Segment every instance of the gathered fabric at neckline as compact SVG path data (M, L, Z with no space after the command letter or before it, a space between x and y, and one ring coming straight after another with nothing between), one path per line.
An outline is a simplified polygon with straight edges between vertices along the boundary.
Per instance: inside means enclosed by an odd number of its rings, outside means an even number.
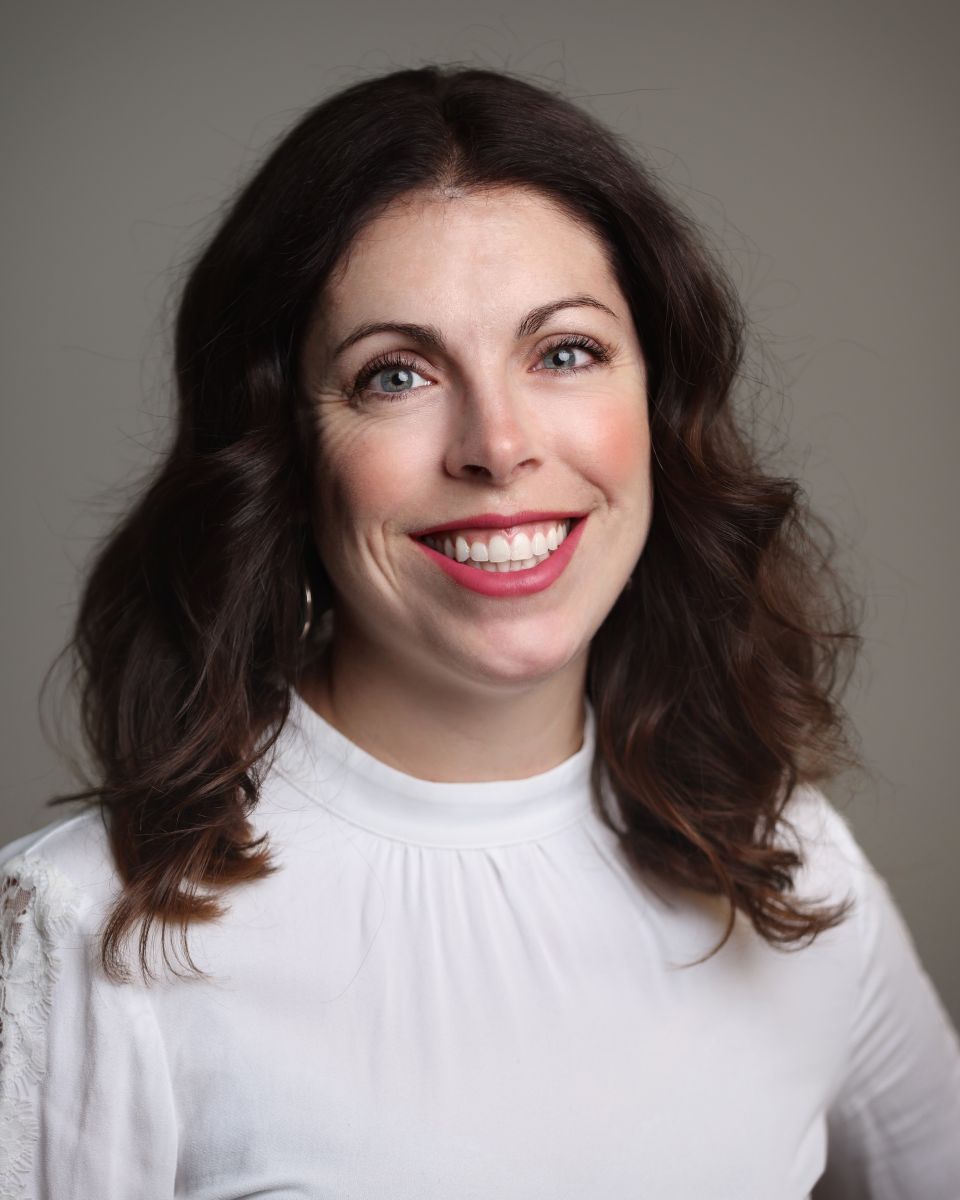
M474 847L537 840L576 822L591 810L590 778L595 742L595 717L589 698L585 697L585 720L582 745L574 754L551 769L526 778L470 782L445 782L422 779L383 762L346 737L292 689L290 714L277 748L274 768L299 792L356 825L386 837L423 846Z

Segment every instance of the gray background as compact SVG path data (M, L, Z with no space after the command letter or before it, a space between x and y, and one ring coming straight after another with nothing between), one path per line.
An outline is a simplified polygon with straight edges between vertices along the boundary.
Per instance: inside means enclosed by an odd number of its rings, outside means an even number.
M955 514L958 508L957 303L957 19L954 5L815 2L567 3L477 9L451 0L402 4L274 2L59 3L6 6L0 75L3 97L3 411L2 478L3 716L0 844L53 818L44 799L71 784L66 768L43 738L36 703L41 677L68 634L82 566L141 469L155 460L169 432L168 354L172 306L186 258L212 228L218 207L304 108L336 88L391 68L456 59L563 84L567 93L641 147L673 192L704 223L746 298L759 335L752 364L771 388L763 429L784 447L778 463L797 476L841 540L847 572L866 599L865 652L847 698L869 771L827 786L900 903L922 958L955 1022L960 1022L956 772L958 642Z

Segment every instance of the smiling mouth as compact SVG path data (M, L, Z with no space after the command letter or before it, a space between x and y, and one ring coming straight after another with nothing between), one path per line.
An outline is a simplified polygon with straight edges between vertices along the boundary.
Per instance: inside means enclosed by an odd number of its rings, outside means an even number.
M500 573L530 570L546 560L561 546L571 530L582 518L570 518L562 520L533 522L508 529L494 530L453 530L440 534L420 536L416 539L449 558L479 570Z

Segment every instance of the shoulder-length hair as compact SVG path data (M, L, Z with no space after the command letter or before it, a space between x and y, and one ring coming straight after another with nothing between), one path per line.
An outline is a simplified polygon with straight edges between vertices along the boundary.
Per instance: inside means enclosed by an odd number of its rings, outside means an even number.
M503 72L432 65L400 70L350 86L315 106L283 137L232 203L186 277L175 325L176 432L167 454L91 564L70 643L84 736L99 775L89 788L53 799L102 806L122 887L101 933L101 961L111 978L129 979L120 946L137 924L143 974L151 926L159 921L164 959L173 926L190 969L189 925L222 917L224 890L276 870L266 837L255 838L250 820L272 749L290 713L290 688L319 653L317 639L301 641L303 581L320 571L307 515L317 486L316 427L299 377L300 349L332 271L361 229L393 201L414 190L522 186L551 198L601 239L631 311L647 366L655 503L648 539L631 580L591 642L587 686L598 724L592 779L595 806L638 871L730 902L726 942L739 909L770 944L806 943L844 918L850 904L816 908L790 895L803 857L777 837L793 789L856 764L838 697L861 643L851 619L852 598L832 564L833 537L807 507L797 481L767 475L733 408L744 357L746 320L735 290L692 223L620 137L564 97ZM607 810L607 787L618 801L619 817Z

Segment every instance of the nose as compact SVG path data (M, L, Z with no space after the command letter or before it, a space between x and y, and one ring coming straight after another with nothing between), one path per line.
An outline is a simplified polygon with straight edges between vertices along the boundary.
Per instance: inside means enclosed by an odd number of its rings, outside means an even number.
M530 410L524 398L504 381L491 383L489 376L482 381L464 383L459 403L455 408L445 462L447 473L456 478L479 478L485 482L508 483L519 473L533 469L543 461L542 430L540 421Z

